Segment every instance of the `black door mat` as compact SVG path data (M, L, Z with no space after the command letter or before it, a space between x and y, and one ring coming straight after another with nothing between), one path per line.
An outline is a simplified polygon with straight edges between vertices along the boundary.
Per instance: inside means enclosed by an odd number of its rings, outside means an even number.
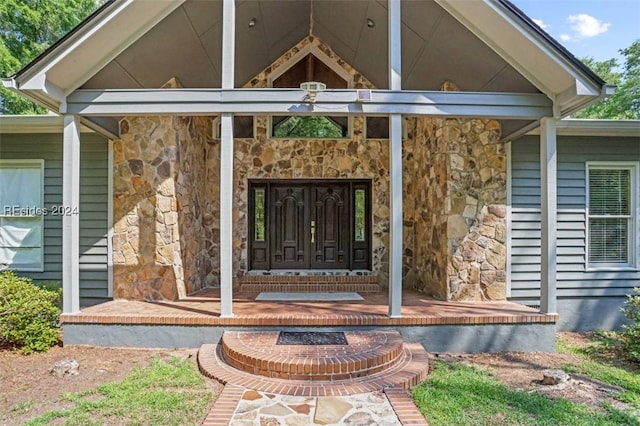
M348 345L348 343L344 332L289 332L281 331L278 336L277 345Z

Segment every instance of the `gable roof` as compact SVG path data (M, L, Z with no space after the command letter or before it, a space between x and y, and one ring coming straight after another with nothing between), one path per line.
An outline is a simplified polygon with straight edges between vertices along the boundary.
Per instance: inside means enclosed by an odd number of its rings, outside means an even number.
M402 6L402 26L403 88L407 90L438 90L443 81L454 81L462 90L528 93L544 93L555 102L558 114L564 116L597 100L611 90L609 86L507 0L482 0L474 1L434 0L430 1L403 1ZM56 112L68 94L80 88L157 88L172 77L177 77L185 87L220 87L222 22L222 2L189 0L111 0L61 40L4 83ZM240 87L301 39L311 33L326 42L342 58L358 69L379 88L386 88L388 76L386 51L388 29L386 1L290 0L252 0L236 2L236 86Z

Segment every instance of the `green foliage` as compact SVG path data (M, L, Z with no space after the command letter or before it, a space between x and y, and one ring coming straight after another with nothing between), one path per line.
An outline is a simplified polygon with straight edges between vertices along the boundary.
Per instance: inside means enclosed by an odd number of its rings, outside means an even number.
M640 119L640 39L632 43L628 48L619 51L625 57L621 72L616 70L619 65L615 59L599 62L591 58L582 59L586 64L608 83L618 86L613 95L573 115L574 118L621 119Z
M1 0L0 5L0 77L7 77L13 74L32 60L74 27L83 19L96 9L105 0ZM17 114L44 113L45 110L9 91L0 84L0 114Z
M22 351L26 354L33 352L45 352L53 345L57 343L59 339L57 324L60 313L59 303L61 299L61 290L34 285L30 279L16 276L12 271L0 272L0 342L22 348Z
M343 133L344 129L329 117L323 116L291 116L279 123L274 129L274 137L281 138L341 138L345 136Z
M627 357L636 362L640 362L640 288L635 288L635 294L628 295L628 299L622 310L630 324L623 325L623 330L621 334L626 349Z
M96 425L119 424L142 425L173 425L200 424L212 395L206 386L202 377L194 367L190 361L173 358L166 362L155 359L150 367L136 369L122 381L104 384L94 389L82 392L63 395L63 400L71 404L70 408L51 411L24 424L31 426L46 425L52 423L70 425Z
M446 364L438 361L431 376L424 382L412 390L414 401L429 423L434 426L443 425L591 425L618 425L623 424L640 426L640 422L628 413L616 409L609 405L603 405L601 411L563 399L550 399L544 396L523 391L511 390L497 380L491 373L472 366L461 364Z

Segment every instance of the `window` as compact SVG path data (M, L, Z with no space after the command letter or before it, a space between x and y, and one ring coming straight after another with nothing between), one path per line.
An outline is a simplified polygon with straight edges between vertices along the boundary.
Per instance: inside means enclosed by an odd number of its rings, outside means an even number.
M588 163L587 168L587 179L588 251L588 257L587 264L589 268L635 267L636 216L637 194L637 165L627 163L621 164Z
M5 160L0 162L0 263L14 270L33 271L43 271L43 219L45 212L43 205L43 180L44 160Z
M322 138L327 139L348 137L349 127L349 121L348 117L334 116L297 116L277 117L272 117L272 136L275 138Z

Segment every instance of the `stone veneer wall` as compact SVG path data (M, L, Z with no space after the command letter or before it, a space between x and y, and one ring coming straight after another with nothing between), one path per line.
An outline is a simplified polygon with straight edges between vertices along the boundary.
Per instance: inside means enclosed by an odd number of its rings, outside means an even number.
M113 238L114 264L114 298L127 299L175 300L217 281L218 240L216 233L217 214L211 214L218 202L217 194L208 190L206 183L215 179L205 165L206 160L215 156L215 148L208 145L206 136L211 134L212 117L178 117L158 116L154 117L126 117L120 121L120 140L114 141L114 234ZM178 85L176 81L167 84L171 87Z
M257 122L257 139L240 139L235 141L234 219L236 218L234 230L234 270L240 277L248 270L248 249L246 236L248 232L248 180L259 178L283 179L348 178L371 179L372 209L372 269L382 277L388 268L388 256L386 249L388 242L389 214L389 160L388 140L365 140L363 131L364 121L362 117L354 117L352 122L353 134L352 139L320 140L302 140L268 139L267 134L267 117L258 117ZM387 282L381 278L381 284L386 286Z
M504 143L500 141L500 124L494 120L466 119L445 119L423 117L415 119L413 156L414 196L414 242L412 268L408 275L407 284L437 298L448 300L504 300L506 296L506 159ZM455 86L446 83L444 90L456 90Z

